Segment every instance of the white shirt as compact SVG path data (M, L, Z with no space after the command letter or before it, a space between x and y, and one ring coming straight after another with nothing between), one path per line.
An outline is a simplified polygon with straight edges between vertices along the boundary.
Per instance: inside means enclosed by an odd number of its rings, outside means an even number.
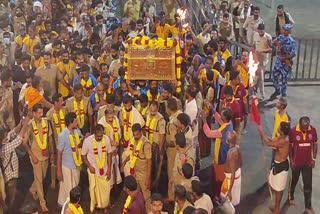
M110 132L110 139L113 140L114 140L114 133L112 125L111 125L108 123L107 122L105 118L105 116L104 116L98 121L98 125L99 124L105 127L105 126L109 126L110 130L109 128ZM119 120L117 117L113 117L116 119L117 126L118 128L118 132L120 135L121 136L120 132L121 133L122 133L121 130ZM116 147L114 146L110 146L112 147L112 151L114 151Z
M194 204L196 209L200 208L205 209L208 213L212 213L211 212L213 208L213 205L211 199L207 194L203 193L203 196L201 198L194 202Z
M95 174L100 177L99 168L97 165L95 157L93 150L93 143L92 143L95 137L93 134L85 139L83 143L81 155L87 156L87 158L89 162L95 169ZM112 150L110 140L108 136L104 135L103 135L106 145L107 154L113 153L112 152ZM96 140L96 144L98 151L98 155L101 160L102 157L102 147L101 142L97 141ZM106 157L104 167L104 177L106 174L108 169L107 156L109 155L106 155Z
M189 102L190 103L186 102L185 109L184 113L185 113L190 117L190 121L192 125L193 131L193 137L199 136L198 135L198 128L197 115L198 111L197 104L195 99L194 99Z

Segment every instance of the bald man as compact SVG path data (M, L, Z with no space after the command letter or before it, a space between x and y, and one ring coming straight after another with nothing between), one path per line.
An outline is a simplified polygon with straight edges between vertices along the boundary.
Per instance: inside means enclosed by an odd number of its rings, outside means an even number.
M227 136L227 142L229 146L229 148L225 165L225 178L222 185L221 190L221 195L229 198L231 202L234 206L238 205L240 203L241 185L241 173L242 159L240 150L236 143L237 141L237 135L235 131L228 131Z
M106 103L106 95L107 95L104 89L104 86L102 82L99 82L96 87L95 90L95 92L90 95L89 98L91 104L94 111L94 121L97 122L97 115L100 107L104 106Z

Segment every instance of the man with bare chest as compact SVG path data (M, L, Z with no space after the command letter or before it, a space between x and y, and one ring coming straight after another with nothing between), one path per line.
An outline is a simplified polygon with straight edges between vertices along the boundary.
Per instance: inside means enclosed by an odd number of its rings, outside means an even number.
M270 206L270 210L271 210L273 214L280 214L280 205L283 193L286 186L289 168L289 163L288 159L289 151L289 145L288 135L290 131L290 127L289 123L285 122L281 122L278 131L279 135L280 136L272 139L266 136L260 124L257 129L264 143L271 147L275 148L275 157L270 171L269 180L269 184L272 188L274 194L275 192L275 204Z
M221 190L221 195L227 197L235 207L237 205L240 203L241 185L241 173L242 159L240 149L236 144L237 140L237 135L235 131L228 131L227 136L227 142L229 146L229 151L228 149L227 157L224 170L225 174L225 178L222 185Z

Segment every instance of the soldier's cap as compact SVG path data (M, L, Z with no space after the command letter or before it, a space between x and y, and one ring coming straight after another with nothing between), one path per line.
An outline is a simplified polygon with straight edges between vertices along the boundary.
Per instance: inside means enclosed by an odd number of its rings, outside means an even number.
M285 24L283 27L284 30L291 30L292 29L292 25L290 24Z

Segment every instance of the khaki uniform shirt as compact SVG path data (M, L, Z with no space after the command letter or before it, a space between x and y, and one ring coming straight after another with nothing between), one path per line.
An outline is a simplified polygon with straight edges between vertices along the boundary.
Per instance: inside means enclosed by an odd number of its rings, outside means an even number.
M192 165L194 168L194 162L192 145L187 145L186 148L185 152L181 154L182 153L177 152L175 159L174 167L173 170L174 184L180 184L184 177L182 170L182 167L184 163L188 163ZM185 156L185 161L183 161L182 162L181 157Z
M160 144L159 143L160 138L159 136L160 134L164 134L166 133L165 126L166 128L166 123L162 115L158 112L155 117L156 117L155 129L153 131L153 142L149 142L152 143Z
M55 122L53 116L55 114L57 114L57 116L60 126L60 128L57 128L60 129L60 133L62 132L61 121L60 115L58 111L57 113L56 111L53 107L47 112L46 116L48 120L51 124L51 126L53 130L53 134L55 145L57 145L58 141L58 136L57 129L55 126ZM64 118L66 114L66 110L64 107L60 109L62 110L64 116Z
M0 103L2 103L0 106L0 112L4 113L2 114L0 114L0 126L5 121L9 128L12 129L15 127L15 122L13 108L13 92L11 88L6 89L0 85Z
M142 173L142 174L146 173L147 163L147 159L151 159L152 157L152 152L151 145L147 138L144 136L142 136L143 144L140 150L139 151L138 157L135 166L135 173ZM134 149L135 150L137 145L138 144L135 144Z
M44 97L48 97L51 101L52 96L57 92L57 84L63 77L57 66L53 64L52 64L47 68L45 65L41 66L36 70L35 75L36 76L40 77L41 79L42 86L44 90Z
M44 161L48 159L49 155L48 147L49 145L49 137L52 136L52 128L47 118L41 118L45 120L47 127L48 131L47 136L47 149L46 156L43 156L42 151L37 142L34 133L32 123L35 120L31 120L29 124L29 128L25 135L25 139L29 139L29 145L31 146L31 150L35 156L36 156L39 161ZM40 140L42 141L43 139L42 127L41 122L36 124L39 131Z
M88 116L92 116L93 114L93 109L88 98L87 97L83 97L84 111L84 126L89 123ZM66 112L74 112L74 103L75 99L73 96L66 101ZM80 103L78 103L78 107L80 108ZM84 127L80 127L78 128L82 128Z
M170 147L175 147L175 136L177 133L178 132L176 124L177 118L177 116L183 111L178 110L178 111L174 113L174 114L170 116L169 121L167 124L166 129L166 138L167 146ZM173 142L173 146L172 144Z

